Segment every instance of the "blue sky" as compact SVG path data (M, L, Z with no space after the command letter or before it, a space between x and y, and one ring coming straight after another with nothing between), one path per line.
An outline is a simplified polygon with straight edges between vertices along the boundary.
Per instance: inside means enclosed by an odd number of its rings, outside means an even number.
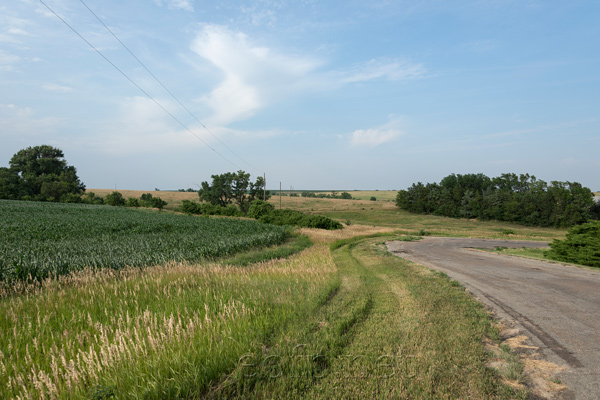
M0 166L7 166L12 155L24 147L47 144L61 148L88 188L159 189L195 188L212 175L242 169L256 176L266 173L269 188L322 189L403 189L418 181L435 182L452 173L483 173L491 177L505 172L530 173L543 180L576 181L600 191L600 3L596 0L410 0L330 1L296 0L216 1L184 0L43 0L59 15L135 83L178 120L172 118L64 24L39 0L7 0L0 2ZM188 113L121 45L85 6L94 12L192 114Z

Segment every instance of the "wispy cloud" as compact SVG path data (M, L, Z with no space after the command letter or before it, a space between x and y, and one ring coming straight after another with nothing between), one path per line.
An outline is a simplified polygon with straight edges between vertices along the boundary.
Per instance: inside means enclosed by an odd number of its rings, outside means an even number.
M45 90L57 93L65 93L72 92L73 88L66 86L61 85L52 83L46 83L41 87Z
M154 0L155 3L160 6L166 6L171 9L181 9L187 11L193 12L194 8L192 2L189 0Z
M21 58L17 56L6 52L1 49L0 50L0 70L10 70L14 67L12 66L17 63L20 59Z
M223 79L211 93L202 98L214 112L210 122L217 125L225 125L251 117L262 108L282 97L287 96L299 90L306 90L311 84L306 80L320 64L317 60L302 56L285 54L256 44L245 34L232 31L221 25L205 25L198 34L191 47L193 51L217 67L223 75Z
M395 59L380 58L378 59L373 59L363 64L357 65L348 71L339 72L342 77L342 81L348 83L362 82L380 79L384 79L393 81L410 80L420 78L425 74L425 69L423 65Z
M97 137L92 141L94 146L107 153L124 155L125 154L163 153L176 149L199 147L205 146L202 142L196 138L188 131L179 125L166 114L160 110L153 101L145 97L136 96L124 99L120 105L120 117L112 124L106 126L97 132ZM207 143L210 141L208 132L190 126L191 130ZM168 109L173 109L174 105L167 100L159 99L160 103Z
M54 130L59 124L61 120L55 117L39 117L33 108L29 107L22 107L12 104L0 104L0 138L4 141L13 141L19 139L28 138L43 135Z
M367 146L368 147L375 147L391 141L404 134L403 130L400 127L402 119L397 117L391 117L391 120L386 124L373 128L355 130L350 136L350 142L352 146L361 147Z

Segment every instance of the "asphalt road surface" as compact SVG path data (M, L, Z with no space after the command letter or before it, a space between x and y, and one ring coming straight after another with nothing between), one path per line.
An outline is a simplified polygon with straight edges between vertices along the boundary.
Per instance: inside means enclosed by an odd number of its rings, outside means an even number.
M446 273L451 278L460 282L482 302L492 308L498 317L515 323L517 328L530 338L529 344L539 347L543 358L565 368L557 377L569 387L558 396L563 399L592 400L600 399L600 271L558 264L482 252L472 250L477 248L514 247L544 247L548 243L521 241L430 237L416 242L388 242L388 250L401 257Z

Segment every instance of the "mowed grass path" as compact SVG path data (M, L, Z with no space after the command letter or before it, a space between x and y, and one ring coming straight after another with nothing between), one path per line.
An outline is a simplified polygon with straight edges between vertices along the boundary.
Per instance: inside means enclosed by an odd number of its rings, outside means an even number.
M484 349L483 341L496 339L498 335L487 312L460 286L425 268L390 255L382 248L381 238L352 241L334 250L332 256L337 268L339 286L326 302L304 320L293 323L282 335L258 352L248 354L225 383L212 392L213 397L228 398L304 398L327 399L397 398L416 399L504 399L527 398L526 390L516 390L504 383L495 371L485 365L490 356Z

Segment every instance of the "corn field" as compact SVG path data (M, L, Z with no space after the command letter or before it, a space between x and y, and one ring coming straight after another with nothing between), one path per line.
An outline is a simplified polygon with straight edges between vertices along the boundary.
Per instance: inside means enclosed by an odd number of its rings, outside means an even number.
M166 262L194 261L228 255L258 246L279 244L286 238L285 228L261 224L254 221L195 217L95 205L30 202L0 200L0 282L35 281L68 274L73 271L89 268L96 269L110 268L117 270L128 266L137 267L162 264Z

